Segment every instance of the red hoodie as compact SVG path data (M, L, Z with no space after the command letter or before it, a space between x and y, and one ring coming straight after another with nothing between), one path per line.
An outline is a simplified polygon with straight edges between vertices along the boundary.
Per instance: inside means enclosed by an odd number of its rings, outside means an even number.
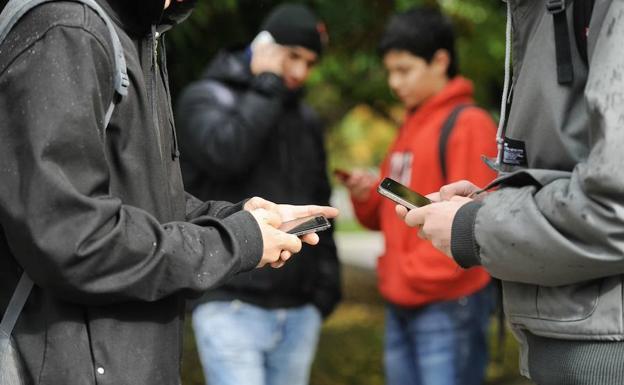
M423 194L438 191L441 185L464 178L482 187L496 176L481 160L481 155L492 156L496 154L496 126L485 110L473 107L463 110L457 119L446 146L446 165L448 182L444 181L439 160L439 142L441 127L453 109L460 104L473 104L473 87L471 81L457 76L449 82L442 91L430 98L416 110L409 114L381 167L381 178L388 176ZM379 289L383 297L392 303L404 306L416 306L436 301L453 299L473 293L489 283L489 276L482 268L462 269L451 259L434 248L431 243L418 237L416 229L407 227L395 214L395 204L390 200L379 195L374 187L367 201L353 201L356 215L362 224L373 230L381 230L385 237L385 251L378 261Z

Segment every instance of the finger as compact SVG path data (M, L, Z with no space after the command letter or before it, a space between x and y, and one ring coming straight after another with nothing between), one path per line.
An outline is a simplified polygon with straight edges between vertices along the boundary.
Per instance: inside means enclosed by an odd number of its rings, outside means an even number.
M310 245L317 245L320 240L318 234L314 233L310 233L302 236L301 240L306 243Z
M418 231L418 236L422 239L427 240L429 239L428 236L425 232L423 228L424 227L420 227Z
M280 260L281 261L273 262L269 265L273 268L280 268L284 266L285 264L285 262Z
M478 187L472 183L466 180L461 180L441 187L440 192L440 198L443 200L448 200L455 195L466 196L479 189Z
M406 216L405 219L406 224L411 227L421 226L424 224L425 216L429 206L425 206L423 207L414 209L409 211Z
M281 210L283 218L285 221L293 219L298 218L314 215L322 215L328 218L334 218L339 214L339 210L333 207L328 206L308 205L279 205L283 206L283 210Z
M425 196L427 197L427 198L434 202L438 202L441 201L440 192L433 192L435 193L431 193Z
M300 239L296 236L285 233L281 233L283 234L282 239L280 245L282 250L284 250L288 251L292 253L296 253L300 251L302 246L302 243Z
M288 252L290 251L282 250L280 254L280 260L284 262L288 261L291 258L292 254L292 253Z
M404 220L408 212L408 209L405 207L401 205L396 205L395 208L395 210L400 219Z

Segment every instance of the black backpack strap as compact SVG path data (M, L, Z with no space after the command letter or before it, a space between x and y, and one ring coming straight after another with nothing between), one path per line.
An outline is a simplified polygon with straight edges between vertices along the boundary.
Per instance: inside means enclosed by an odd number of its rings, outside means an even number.
M588 65L587 38L588 30L593 11L595 0L575 0L573 8L574 32L577 48L583 61Z
M556 51L557 75L558 83L563 85L572 83L574 76L567 20L566 15L566 0L548 0L546 4L547 10L553 17Z
M439 145L439 162L441 169L442 175L445 182L447 181L446 154L447 150L447 143L454 126L459 115L465 108L470 107L470 105L466 104L462 104L455 107L449 115L447 119L443 124L440 132Z

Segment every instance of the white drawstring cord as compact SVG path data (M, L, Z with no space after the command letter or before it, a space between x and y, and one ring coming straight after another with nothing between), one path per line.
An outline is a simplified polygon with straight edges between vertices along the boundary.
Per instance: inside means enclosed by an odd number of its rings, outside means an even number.
M509 90L511 74L511 37L512 33L511 26L511 7L509 1L506 1L507 5L506 35L505 60L504 86L501 101L500 116L496 139L498 152L496 160L497 165L501 165L503 153L504 133L506 121L507 107L507 102Z

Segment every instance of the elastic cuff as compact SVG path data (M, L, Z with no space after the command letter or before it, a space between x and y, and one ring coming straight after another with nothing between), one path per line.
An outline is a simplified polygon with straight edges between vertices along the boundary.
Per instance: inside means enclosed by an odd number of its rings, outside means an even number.
M481 265L480 254L480 248L474 236L474 226L477 213L483 203L480 202L471 202L461 207L456 214L452 224L451 237L451 252L454 259L462 268L466 268Z
M277 96L281 95L286 91L286 87L284 83L283 78L273 73L269 72L263 72L254 77L251 83L251 87L255 90L263 94L270 96Z
M249 271L255 268L260 261L263 253L263 243L262 234L257 222L253 216L247 211L240 211L227 217L223 221L229 230L233 232L235 239L238 244L241 264L239 272Z

